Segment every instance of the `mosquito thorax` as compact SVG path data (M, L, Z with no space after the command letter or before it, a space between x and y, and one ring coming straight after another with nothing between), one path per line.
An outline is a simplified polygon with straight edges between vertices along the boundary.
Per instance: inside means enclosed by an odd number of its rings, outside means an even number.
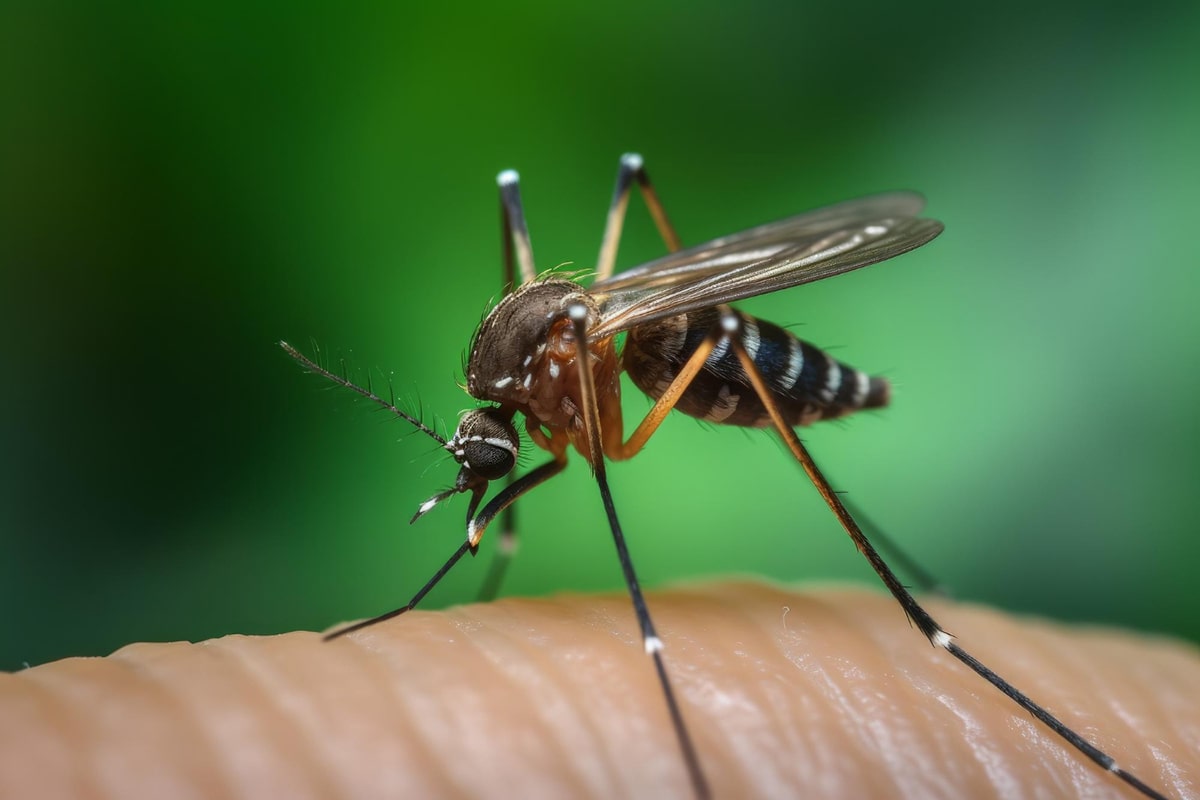
M475 475L488 481L496 480L505 476L514 468L519 452L519 436L511 421L511 414L506 416L498 407L489 407L469 411L463 414L454 435L446 444L446 449L451 452L456 461Z
M548 279L524 285L506 297L492 309L479 328L473 340L467 366L467 389L470 394L479 399L499 402L520 401L529 395L537 363L542 361L547 344L548 333L556 321L565 318L563 299L579 291L579 286L569 281L558 279Z
M572 306L586 307L589 322L599 318L595 301L573 282L560 279L547 279L524 285L500 302L483 321L473 340L467 365L467 390L474 397L519 411L541 424L554 428L575 426L580 402L576 364L577 350L573 325L567 313ZM608 356L609 347L601 345L591 354L601 362Z

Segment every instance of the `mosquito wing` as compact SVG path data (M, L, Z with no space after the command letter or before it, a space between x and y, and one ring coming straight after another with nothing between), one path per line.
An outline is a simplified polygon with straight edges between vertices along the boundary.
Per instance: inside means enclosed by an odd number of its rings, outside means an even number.
M774 291L836 275L894 257L930 241L944 229L940 221L916 217L925 203L920 195L910 192L896 192L865 197L812 211L681 250L591 285L589 291L601 304L601 321L589 333L589 339L602 339L644 323Z

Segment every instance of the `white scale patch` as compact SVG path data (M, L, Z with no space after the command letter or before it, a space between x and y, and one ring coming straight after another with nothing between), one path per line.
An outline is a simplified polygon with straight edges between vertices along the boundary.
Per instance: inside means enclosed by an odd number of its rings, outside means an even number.
M651 340L655 345L653 353L648 353L656 368L646 371L656 375L652 396L658 398L664 394L678 373L673 363L685 344L688 327L686 314L663 321L658 325Z
M741 395L732 394L728 385L721 385L716 401L703 419L713 422L722 422L736 411Z
M706 364L717 364L727 354L730 347L730 336L722 336L722 338L710 354L706 360Z
M795 387L803 370L804 362L803 352L800 343L795 337L788 336L789 348L788 367L782 378L784 388L791 389Z
M855 371L855 389L852 400L852 404L856 407L861 407L865 400L869 385L869 379L865 372L859 371Z
M758 327L753 320L747 319L744 324L742 344L748 355L751 361L755 360L761 345L761 339Z
M840 365L830 356L826 353L827 365L826 385L823 397L826 403L832 403L841 385L842 378Z

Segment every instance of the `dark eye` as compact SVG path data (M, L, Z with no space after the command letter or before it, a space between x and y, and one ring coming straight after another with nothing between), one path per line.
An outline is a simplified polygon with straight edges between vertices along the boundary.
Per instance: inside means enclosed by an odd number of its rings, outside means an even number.
M481 477L489 481L498 479L508 474L516 464L515 454L504 446L484 440L471 440L463 443L462 449L464 465Z
M457 460L473 473L488 481L495 480L505 476L514 468L519 450L519 437L508 417L497 408L489 407L470 411L464 415L450 444Z

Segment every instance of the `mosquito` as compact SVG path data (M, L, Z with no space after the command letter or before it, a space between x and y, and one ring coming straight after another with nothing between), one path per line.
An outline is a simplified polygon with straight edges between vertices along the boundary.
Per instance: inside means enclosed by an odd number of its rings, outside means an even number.
M487 528L522 496L564 470L571 448L586 460L594 474L647 654L651 657L695 797L708 798L712 794L663 659L663 650L628 551L606 474L606 460L623 461L637 454L672 410L713 423L775 430L854 543L917 628L936 647L944 649L1098 765L1149 798L1166 798L963 649L921 606L877 551L795 433L796 427L888 404L889 382L846 365L780 327L735 310L728 303L837 275L900 255L927 243L944 230L941 222L920 216L925 200L913 191L877 194L829 206L684 249L637 153L621 157L593 281L587 287L560 274L537 272L515 170L498 174L506 294L488 313L473 337L466 363L466 391L484 406L464 412L449 440L388 400L307 358L286 342L279 344L301 365L389 410L437 442L461 467L453 486L435 494L419 506L413 521L456 494L468 494L465 540L405 606L326 635L332 639L400 615L416 607L465 554L475 553ZM619 242L631 192L635 183L670 254L614 275ZM655 402L630 436L625 439L620 397L622 372ZM517 425L550 459L517 478L514 473L521 445ZM480 509L491 482L504 481L503 487ZM500 545L510 544L514 526L504 523Z

